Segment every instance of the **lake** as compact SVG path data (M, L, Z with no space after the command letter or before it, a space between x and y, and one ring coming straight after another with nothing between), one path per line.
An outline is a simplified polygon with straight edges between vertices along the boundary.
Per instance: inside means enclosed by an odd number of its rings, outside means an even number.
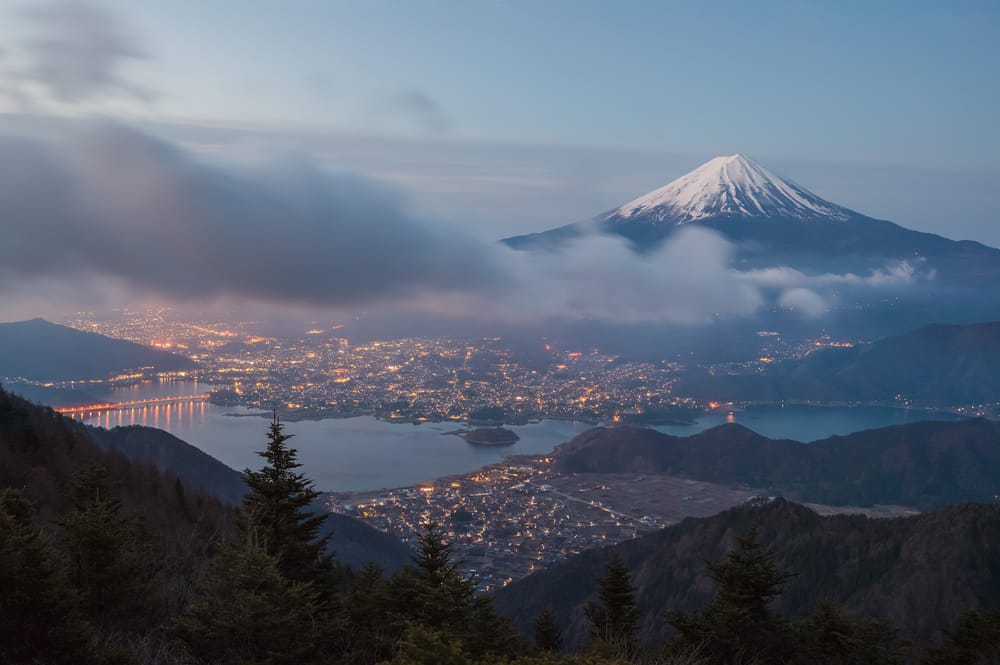
M464 473L497 462L511 454L544 454L592 426L586 423L554 420L509 427L522 438L515 445L500 447L474 447L458 437L443 435L460 427L458 423L425 423L420 425L392 423L366 416L350 418L285 423L285 432L295 436L290 442L298 451L303 470L325 491L360 491L416 484L443 476ZM104 412L80 418L89 424L105 427L136 424L164 429L236 469L259 466L260 459L255 452L265 447L268 421L264 414L241 408L190 402ZM808 441L870 428L926 420L958 420L955 414L876 407L856 407L762 406L734 412L734 421L769 437ZM189 382L153 382L113 389L101 397L117 402L206 392L211 386ZM655 428L673 435L689 435L727 422L728 410L705 414L692 425Z

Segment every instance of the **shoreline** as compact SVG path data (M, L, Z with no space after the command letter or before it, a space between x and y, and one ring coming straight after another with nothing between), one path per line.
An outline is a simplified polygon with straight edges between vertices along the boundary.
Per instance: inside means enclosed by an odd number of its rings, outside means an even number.
M657 418L644 422L640 419L628 419L618 422L607 419L596 419L559 415L537 415L525 418L512 419L503 423L475 421L447 418L408 417L392 418L369 412L341 413L279 411L278 416L285 422L297 422L331 420L342 420L367 416L388 424L415 425L448 423L461 427L518 427L548 421L570 422L597 427L633 426L647 428L696 426L701 417L715 415L728 411L739 413L759 408L779 408L792 407L822 410L828 409L878 408L906 412L943 413L966 418L983 417L989 419L1000 419L1000 413L982 416L968 412L968 405L930 406L889 402L820 402L792 400L778 401L757 401L724 403L715 408L706 408L698 411L692 420ZM252 413L225 413L230 417L270 417L274 411L262 410ZM209 403L214 406L253 409L240 405Z

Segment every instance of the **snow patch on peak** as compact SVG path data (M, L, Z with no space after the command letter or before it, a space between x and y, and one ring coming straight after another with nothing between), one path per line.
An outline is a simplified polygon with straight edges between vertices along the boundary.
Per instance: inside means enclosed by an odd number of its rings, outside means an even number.
M739 154L716 157L689 173L658 189L626 203L608 215L608 219L616 217L624 221L640 217L650 221L680 224L718 215L795 218L802 219L821 217L843 221L855 215L852 211L828 202L805 189L775 174L751 159Z

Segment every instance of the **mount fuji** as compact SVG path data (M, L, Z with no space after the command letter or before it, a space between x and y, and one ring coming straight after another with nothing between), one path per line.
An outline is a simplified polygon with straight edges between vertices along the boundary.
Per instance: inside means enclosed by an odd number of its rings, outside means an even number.
M649 253L682 228L700 227L715 230L733 244L736 265L747 268L786 265L811 273L878 270L890 263L906 262L920 273L946 283L1000 278L1000 251L973 241L955 241L937 235L910 230L888 221L875 219L826 200L742 155L719 156L672 182L591 219L538 233L507 238L503 242L514 249L555 251L577 238L598 232L624 237L638 253Z

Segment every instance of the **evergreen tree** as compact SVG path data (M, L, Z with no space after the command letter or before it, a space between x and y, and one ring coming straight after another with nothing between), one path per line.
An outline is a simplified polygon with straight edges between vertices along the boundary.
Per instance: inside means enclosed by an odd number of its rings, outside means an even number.
M9 489L0 493L0 662L12 665L39 663L74 665L85 661L89 629L76 607L76 598L61 568L57 553L42 531L33 525L34 508L18 491Z
M467 646L467 650L471 658L478 660L491 656L504 657L525 651L523 642L513 627L509 618L498 614L490 596L473 596L470 606L467 626L463 639Z
M388 660L392 654L398 634L393 633L390 626L390 599L388 585L383 577L383 571L376 565L370 562L355 576L343 605L346 616L347 626L344 632L347 637L344 662L354 665L372 665Z
M331 582L333 566L332 556L326 552L330 535L320 536L320 530L326 519L325 515L317 514L309 508L321 494L305 475L296 471L301 465L297 460L297 451L286 444L292 435L283 434L283 427L275 413L267 436L269 441L266 449L258 454L267 461L260 471L244 470L244 479L249 489L243 503L247 529L252 531L269 553L277 558L279 570L291 580L302 582L315 581L322 587Z
M404 636L400 641L398 652L391 662L395 665L470 665L470 661L465 653L461 642L448 634L422 625L416 624L408 627Z
M1000 665L1000 610L967 611L960 617L956 627L947 633L943 644L928 651L919 661L920 665Z
M812 615L796 623L795 630L797 635L795 653L797 662L819 665L896 665L903 662L904 655L902 647L894 642L896 630L887 622L875 619L855 619L847 616L831 601L823 601Z
M115 631L138 631L159 623L161 604L157 596L151 543L140 522L122 516L120 503L112 490L106 467L94 466L76 475L74 482L74 509L63 516L61 545L66 555L70 580L79 599L79 607L103 637Z
M615 655L627 658L635 653L635 635L639 617L635 601L635 590L631 582L629 572L618 552L614 551L607 565L605 576L599 581L598 590L599 603L590 602L584 610L593 627L592 635L596 647L603 651L608 650Z
M458 574L452 561L451 546L444 539L443 533L437 523L430 522L425 525L425 531L417 536L419 547L413 565L407 567L394 577L392 584L398 614L404 617L405 622L414 622L436 630L456 634L460 633L468 617L468 612L474 593L471 585Z
M476 597L473 586L458 573L452 560L451 545L445 541L443 532L437 523L429 522L418 538L419 548L413 564L394 576L390 584L390 591L393 601L393 622L398 635L417 626L444 637L447 642L462 644L467 660L475 660L487 655L506 656L515 654L520 647L519 640L508 619L499 615L489 597Z
M562 630L557 621L555 615L550 609L546 609L537 616L534 623L534 644L536 652L543 654L556 654L560 652L563 644L562 635Z
M220 556L213 572L197 597L178 621L177 632L194 656L205 662L220 665L298 665L310 662L317 656L321 625L318 620L321 604L313 583L292 581L282 574L278 559L250 534L242 545L225 550Z
M703 656L727 663L752 662L758 660L777 663L785 662L789 655L789 640L785 624L769 607L773 599L780 594L784 584L790 576L778 570L773 553L761 547L757 540L757 529L754 525L747 535L738 538L738 547L721 563L709 564L710 575L718 584L717 594L705 611L699 614L689 615L678 612L667 612L666 619L680 632L680 643L673 646L682 650L698 649Z

